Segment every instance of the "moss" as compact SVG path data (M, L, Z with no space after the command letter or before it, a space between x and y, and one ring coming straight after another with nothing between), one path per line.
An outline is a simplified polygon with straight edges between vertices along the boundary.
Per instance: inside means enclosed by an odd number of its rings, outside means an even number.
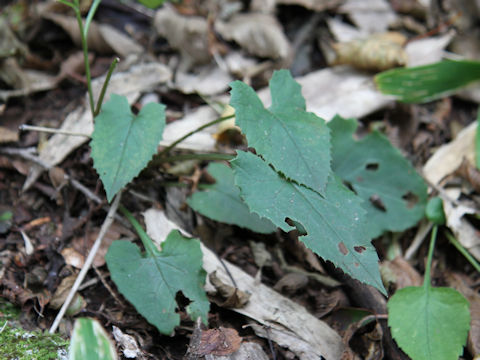
M18 317L20 311L10 304L0 299L0 344L3 344L0 348L0 359L11 360L46 360L67 359L67 352L68 342L58 335L43 334L41 331L27 331L16 326Z

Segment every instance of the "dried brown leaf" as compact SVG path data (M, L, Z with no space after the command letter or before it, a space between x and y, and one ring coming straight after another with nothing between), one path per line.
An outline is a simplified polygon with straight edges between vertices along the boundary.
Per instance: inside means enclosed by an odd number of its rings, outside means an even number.
M207 355L224 356L229 355L237 351L242 343L242 339L234 328L227 328L221 327L217 329L210 329L202 332L200 342L198 346L195 350L196 355L204 356Z

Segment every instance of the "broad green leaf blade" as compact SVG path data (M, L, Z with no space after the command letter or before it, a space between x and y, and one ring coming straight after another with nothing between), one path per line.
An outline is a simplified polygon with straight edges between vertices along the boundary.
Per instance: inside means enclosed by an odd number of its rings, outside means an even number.
M126 299L133 304L139 313L143 316L163 334L171 334L173 330L180 322L180 316L175 311L177 307L175 299L177 292L181 291L183 295L191 300L187 310L194 320L200 316L206 322L209 307L209 303L203 287L205 283L206 274L202 267L202 254L198 240L185 238L177 231L172 231L162 245L162 251L155 256L147 256L141 253L139 248L131 242L122 240L114 241L108 251L105 258L113 280Z
M253 154L239 151L237 157L232 162L236 184L240 187L242 196L251 211L269 219L276 225L287 232L295 228L285 223L286 217L301 224L308 235L299 237L307 246L320 256L333 263L351 276L386 293L380 277L377 255L366 234L365 227L365 212L361 206L361 200L345 187L341 183L334 175L330 177L326 187L324 196L304 186L293 183L280 176L265 162Z
M462 60L457 61L451 60L447 60L436 63L417 67L393 69L379 74L375 77L375 81L379 90L383 93L396 96L402 101L411 103L426 102L451 94L460 88L480 79L480 62L476 61Z
M389 316L388 321L393 337L404 352L414 360L457 360L463 351L463 347L466 343L470 320L469 305L465 298L454 289L425 286L420 287L408 287L397 291L388 303Z
M108 201L112 200L115 194L136 176L148 163L156 152L165 126L165 105L150 102L142 108L138 115L133 114L125 97L113 94L110 100L103 105L101 113L95 119L95 126L91 143L91 156L94 161L94 166L100 176L106 192Z
M423 217L427 198L427 187L423 180L409 163L402 155L399 150L393 147L387 138L377 132L371 134L358 141L354 140L353 135L357 127L357 121L353 119L344 119L337 116L327 125L331 128L332 144L332 169L343 181L348 183L351 187L364 201L362 205L368 211L369 227L368 235L373 238L380 235L385 231L402 231L413 226Z
M246 136L249 146L254 147L260 155L288 178L322 193L325 188L330 170L330 134L324 120L312 113L306 112L305 101L301 94L300 84L296 83L287 70L275 71L270 83L270 87L272 98L272 106L267 111L253 89L240 81L232 82L231 100L230 104L235 108L236 122Z
M207 170L209 174L215 178L216 184L208 186L208 191L197 192L187 199L188 205L201 214L214 220L228 224L233 224L241 227L246 228L258 233L273 233L277 227L268 220L264 218L260 218L257 214L250 212L247 206L240 197L240 190L234 185L234 175L232 169L225 165L220 163L210 163Z
M78 318L75 322L70 345L69 356L69 360L83 360L87 359L92 360L117 360L117 355L115 347L110 338L98 321L90 318Z

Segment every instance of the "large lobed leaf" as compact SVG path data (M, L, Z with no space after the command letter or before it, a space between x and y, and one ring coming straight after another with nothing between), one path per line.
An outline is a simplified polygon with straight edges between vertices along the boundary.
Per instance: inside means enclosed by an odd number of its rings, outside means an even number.
M98 173L106 191L108 201L112 200L115 194L143 170L157 150L165 125L165 106L157 103L150 103L144 106L136 116L131 111L127 99L123 96L112 94L110 100L103 105L101 113L95 119L95 126L91 143L91 156L94 161L94 166Z
M129 241L120 240L113 242L108 251L105 258L113 280L122 294L133 304L139 313L143 316L163 334L171 334L180 321L180 317L176 310L177 306L175 297L180 290L191 302L186 309L193 319L201 317L206 321L209 308L209 303L203 288L205 282L206 274L202 267L202 254L198 240L185 238L177 231L172 231L163 243L161 252L157 250L147 255L142 254L138 246Z
M254 90L243 82L238 81L232 82L231 100L230 104L236 109L236 122L246 136L249 146L254 147L264 158L268 162L287 177L307 186L323 194L327 182L330 170L330 134L324 120L312 113L306 112L305 100L302 96L300 86L291 76L287 70L275 71L270 83L272 106L266 110Z
M457 291L449 288L433 287L427 284L421 287L409 287L398 290L388 302L389 317L388 322L391 329L392 335L402 350L414 360L457 360L462 353L468 334L470 319L469 306L466 299Z
M353 277L386 293L381 280L378 265L378 257L366 232L365 212L361 205L361 200L343 185L334 175L330 175L323 196L316 192L304 186L289 181L277 173L265 162L253 154L239 151L237 156L232 162L236 184L240 187L242 196L252 212L256 213L270 220L284 231L289 231L295 228L285 222L286 218L301 224L308 235L299 237L307 246L320 256L334 264Z
M336 116L328 125L331 131L332 143L332 169L341 179L351 185L352 189L365 201L361 204L367 211L369 220L368 235L372 238L380 235L385 231L402 231L413 226L423 217L427 199L427 187L422 178L402 155L399 150L392 146L388 139L378 132L374 132L357 141L353 138L358 122L354 119L346 119Z
M427 102L452 93L474 81L480 80L480 62L468 60L445 60L437 63L417 67L407 68L402 68L390 70L377 75L375 79L377 86L382 93L393 95L398 97L400 101L412 103Z
M245 228L247 228L258 233L273 233L277 227L268 220L250 212L247 206L240 197L240 190L234 185L234 175L232 169L225 165L220 163L210 163L207 170L209 174L215 178L216 184L207 186L207 191L197 192L187 199L187 203L196 211L207 217L217 221L229 224L233 224Z

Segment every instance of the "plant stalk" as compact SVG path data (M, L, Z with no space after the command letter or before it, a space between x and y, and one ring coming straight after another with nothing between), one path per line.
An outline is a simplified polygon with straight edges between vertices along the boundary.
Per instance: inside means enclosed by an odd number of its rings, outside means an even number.
M119 61L119 57L116 57L111 64L108 72L104 82L97 102L95 111L93 115L95 118L100 112L101 108L106 91L108 85L112 74L115 68Z
M431 262L432 264L433 255L436 239L438 227L439 226L435 225L432 230L430 243L427 261L425 273L424 278L424 287L426 290L431 287L430 286Z

